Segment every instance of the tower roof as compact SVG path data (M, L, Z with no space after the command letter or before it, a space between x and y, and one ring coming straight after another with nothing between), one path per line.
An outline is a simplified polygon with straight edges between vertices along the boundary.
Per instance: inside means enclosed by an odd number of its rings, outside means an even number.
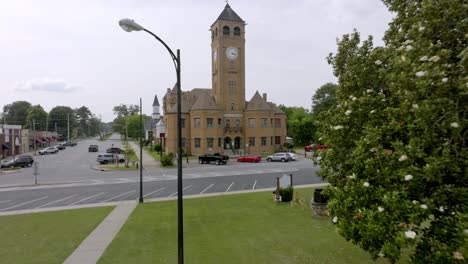
M154 100L152 106L160 106L157 96L158 95L155 95Z
M231 8L229 4L227 3L224 9L215 22L219 20L229 21L240 22L245 23Z

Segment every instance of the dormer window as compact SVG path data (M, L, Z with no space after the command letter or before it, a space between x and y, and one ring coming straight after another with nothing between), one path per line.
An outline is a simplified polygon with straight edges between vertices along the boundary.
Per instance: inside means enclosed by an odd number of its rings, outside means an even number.
M224 26L223 29L223 35L229 35L230 33L230 28L228 26Z
M234 35L236 36L240 36L240 28L239 27L235 27L234 30Z

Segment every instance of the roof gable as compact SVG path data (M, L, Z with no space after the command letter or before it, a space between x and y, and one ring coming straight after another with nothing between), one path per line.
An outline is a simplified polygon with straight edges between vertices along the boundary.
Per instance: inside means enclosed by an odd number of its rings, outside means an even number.
M272 109L268 103L261 97L258 91L256 91L256 92L252 98L247 104L246 108L244 109L247 111L268 111L272 110Z

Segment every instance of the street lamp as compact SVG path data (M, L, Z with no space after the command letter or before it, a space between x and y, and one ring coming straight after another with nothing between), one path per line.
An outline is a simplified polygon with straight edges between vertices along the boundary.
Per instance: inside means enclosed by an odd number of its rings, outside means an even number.
M180 264L184 263L183 250L183 203L182 199L183 195L182 182L182 140L181 133L182 135L181 118L181 82L180 78L181 68L180 55L180 51L178 48L176 55L174 53L165 42L161 40L158 36L143 27L137 23L133 20L129 19L121 19L119 22L120 27L124 30L128 32L135 31L144 31L148 33L158 40L168 51L173 61L175 67L177 79L177 150L177 191L178 195L177 199L178 209L178 263Z

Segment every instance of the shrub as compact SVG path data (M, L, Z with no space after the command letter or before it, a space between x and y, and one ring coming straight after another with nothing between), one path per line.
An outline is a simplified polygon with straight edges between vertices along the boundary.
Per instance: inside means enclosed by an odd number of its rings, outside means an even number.
M154 151L159 152L163 151L162 150L162 148L161 144L155 144L154 147Z
M294 193L294 190L292 186L290 186L288 187L279 189L279 193L282 199L282 202L288 202L292 201Z
M172 153L168 153L170 154L163 154L160 163L161 161L161 166L164 167L173 166L174 164L174 154Z

